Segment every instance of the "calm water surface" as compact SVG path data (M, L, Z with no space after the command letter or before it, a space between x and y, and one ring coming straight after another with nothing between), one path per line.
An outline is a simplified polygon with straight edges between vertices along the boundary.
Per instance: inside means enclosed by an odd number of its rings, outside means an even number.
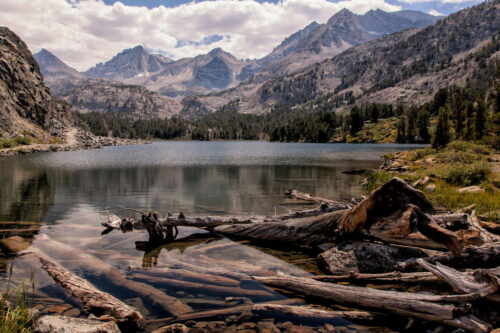
M116 231L103 235L100 224L110 214L133 217L133 212L120 210L119 205L142 210L156 210L161 214L181 211L188 215L230 215L253 214L270 215L284 213L305 207L291 204L282 195L290 187L322 197L349 199L360 194L360 177L343 174L344 170L379 167L382 154L419 147L414 145L358 144L307 144L252 142L155 142L149 145L111 147L98 150L48 153L11 157L0 160L0 238L20 236L37 247L48 252L56 261L105 290L101 277L106 272L89 272L82 268L79 262L44 247L43 235L91 254L118 269L123 270L134 280L130 266L147 268L152 271L164 268L205 271L215 265L223 270L248 274L244 270L261 268L298 275L306 275L316 271L314 260L307 264L310 254L289 250L267 250L242 242L234 242L193 228L181 228L177 241L159 248L150 248L147 243L147 234L141 230L128 233ZM14 279L20 280L36 270L36 298L42 302L55 298L77 307L47 275L30 258L16 257L4 253L0 259L0 272L6 278L9 265L14 262ZM197 311L227 306L224 302L225 296L241 296L229 293L222 296L204 288L161 285L157 287L188 304ZM113 294L138 308L148 317L167 316L150 304L146 304L132 295L122 295L119 290L112 290ZM254 283L244 288L267 291L273 295L265 300L287 297L264 286ZM251 301L261 301L263 297L247 295Z

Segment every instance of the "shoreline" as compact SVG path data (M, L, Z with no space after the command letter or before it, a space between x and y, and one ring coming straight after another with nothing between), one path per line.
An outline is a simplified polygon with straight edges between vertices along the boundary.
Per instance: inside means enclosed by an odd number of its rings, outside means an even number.
M65 133L64 143L54 144L49 143L43 144L36 144L20 145L13 147L0 149L0 158L4 157L35 153L48 152L57 152L82 150L99 149L104 147L145 144L149 141L138 139L126 139L111 137L94 136L93 134L77 128L73 128Z

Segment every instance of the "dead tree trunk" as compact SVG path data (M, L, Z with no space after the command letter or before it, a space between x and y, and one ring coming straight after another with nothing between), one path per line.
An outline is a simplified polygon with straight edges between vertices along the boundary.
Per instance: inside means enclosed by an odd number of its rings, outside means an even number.
M256 280L277 287L298 292L310 296L319 297L341 303L377 310L387 311L397 315L432 321L476 332L487 332L491 329L489 325L469 314L470 305L463 301L476 299L481 297L475 294L443 296L414 294L340 285L322 282L307 278L294 277L282 274L269 277L255 277Z
M83 313L91 313L97 316L103 316L117 322L124 330L135 330L142 326L144 322L142 315L135 309L131 307L109 294L101 291L87 281L77 276L54 262L46 255L36 249L33 253L40 261L44 270L58 283L65 289L69 291L73 297L79 301L83 306Z

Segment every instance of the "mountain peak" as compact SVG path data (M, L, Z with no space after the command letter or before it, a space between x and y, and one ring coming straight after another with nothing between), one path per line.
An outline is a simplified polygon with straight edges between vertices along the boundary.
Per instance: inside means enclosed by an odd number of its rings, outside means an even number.
M344 24L346 22L353 21L357 15L345 8L344 8L338 12L331 17L327 22L327 25L331 26L334 25Z

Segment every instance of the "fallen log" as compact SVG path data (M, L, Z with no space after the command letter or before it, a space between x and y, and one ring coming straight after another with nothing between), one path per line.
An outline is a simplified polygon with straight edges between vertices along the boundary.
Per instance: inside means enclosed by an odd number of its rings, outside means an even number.
M373 274L369 273L359 273L353 272L349 274L339 275L321 275L311 276L312 279L325 282L346 282L359 284L360 283L385 284L399 283L404 284L438 284L441 280L429 272L402 273L402 272L377 273Z
M491 268L500 266L500 242L495 243L491 243L480 247L472 246L465 247L462 252L456 254L449 252L425 258L425 261L432 264L439 262L444 265L458 269L465 269L469 268L473 269L478 268ZM405 272L418 271L422 271L423 269L416 259L411 259L395 265L396 270Z
M499 268L493 271L483 270L477 270L471 273L471 272L464 273L443 265L438 262L436 265L429 264L424 259L417 259L417 263L443 281L452 286L455 291L468 294L478 294L483 298L497 302L500 301L499 295L492 295L500 291L500 279Z
M213 294L220 296L239 296L255 298L262 300L268 300L275 299L276 295L271 292L265 290L245 289L239 287L223 286L206 283L199 283L174 279L163 277L152 276L138 273L130 274L131 278L147 282L148 284L152 284L164 287L188 289L198 292Z
M261 313L277 313L288 316L292 316L298 319L315 319L320 320L337 319L341 318L346 320L367 323L372 323L384 316L378 315L378 316L372 313L363 311L329 311L316 309L306 306L296 306L276 304L269 304L255 304L252 308L252 312Z
M298 214L298 218L290 214L274 218L258 216L242 218L236 217L219 217L187 218L182 214L176 218L170 216L163 219L157 219L160 224L166 226L187 226L204 228L231 237L261 241L284 242L300 245L308 245L326 242L335 242L341 239L356 237L371 239L376 239L389 243L433 249L448 249L458 253L462 248L461 240L454 233L439 226L429 214L434 211L432 204L425 197L422 192L411 187L399 178L395 178L372 192L369 196L354 207L341 210L350 205L329 200L329 204L334 205L334 209L341 209L322 213L321 207L313 212ZM327 199L305 196L305 199L319 202L323 202ZM292 192L292 196L304 196L296 193ZM152 235L153 240L162 236Z
M211 320L215 319L224 318L231 315L239 314L243 313L247 311L251 311L255 304L246 304L239 306L215 310L202 311L198 312L189 313L177 316L166 318L155 319L151 320L147 320L147 324L155 324L159 323L164 324L183 323L192 320ZM267 304L280 304L284 305L295 304L302 301L295 299L285 299L264 303Z
M191 312L192 308L181 302L176 298L167 295L163 292L147 284L127 279L125 272L114 267L102 261L96 257L80 250L52 239L45 235L40 235L38 238L39 242L37 244L41 251L49 255L64 254L65 258L70 258L78 263L78 268L85 270L89 276L94 276L111 287L143 299L154 306L174 315Z
M109 294L101 291L86 280L81 278L70 272L60 265L55 263L46 255L39 250L35 250L32 254L39 259L44 270L58 283L65 289L69 291L73 297L79 301L83 306L83 312L88 314L91 313L97 316L103 315L112 320L117 322L122 329L129 330L136 330L144 324L144 319L138 311Z
M164 278L168 278L178 280L208 284L222 286L232 286L234 287L239 286L240 282L234 279L220 275L210 274L182 269L155 269L133 268L132 272L143 275L147 275Z
M477 332L488 332L491 326L468 314L470 310L470 304L462 302L470 300L481 298L477 294L457 295L444 296L415 294L341 285L322 282L307 278L295 277L282 274L268 277L255 277L256 280L273 286L302 293L308 296L312 296L370 309L386 311L398 315L432 321Z

